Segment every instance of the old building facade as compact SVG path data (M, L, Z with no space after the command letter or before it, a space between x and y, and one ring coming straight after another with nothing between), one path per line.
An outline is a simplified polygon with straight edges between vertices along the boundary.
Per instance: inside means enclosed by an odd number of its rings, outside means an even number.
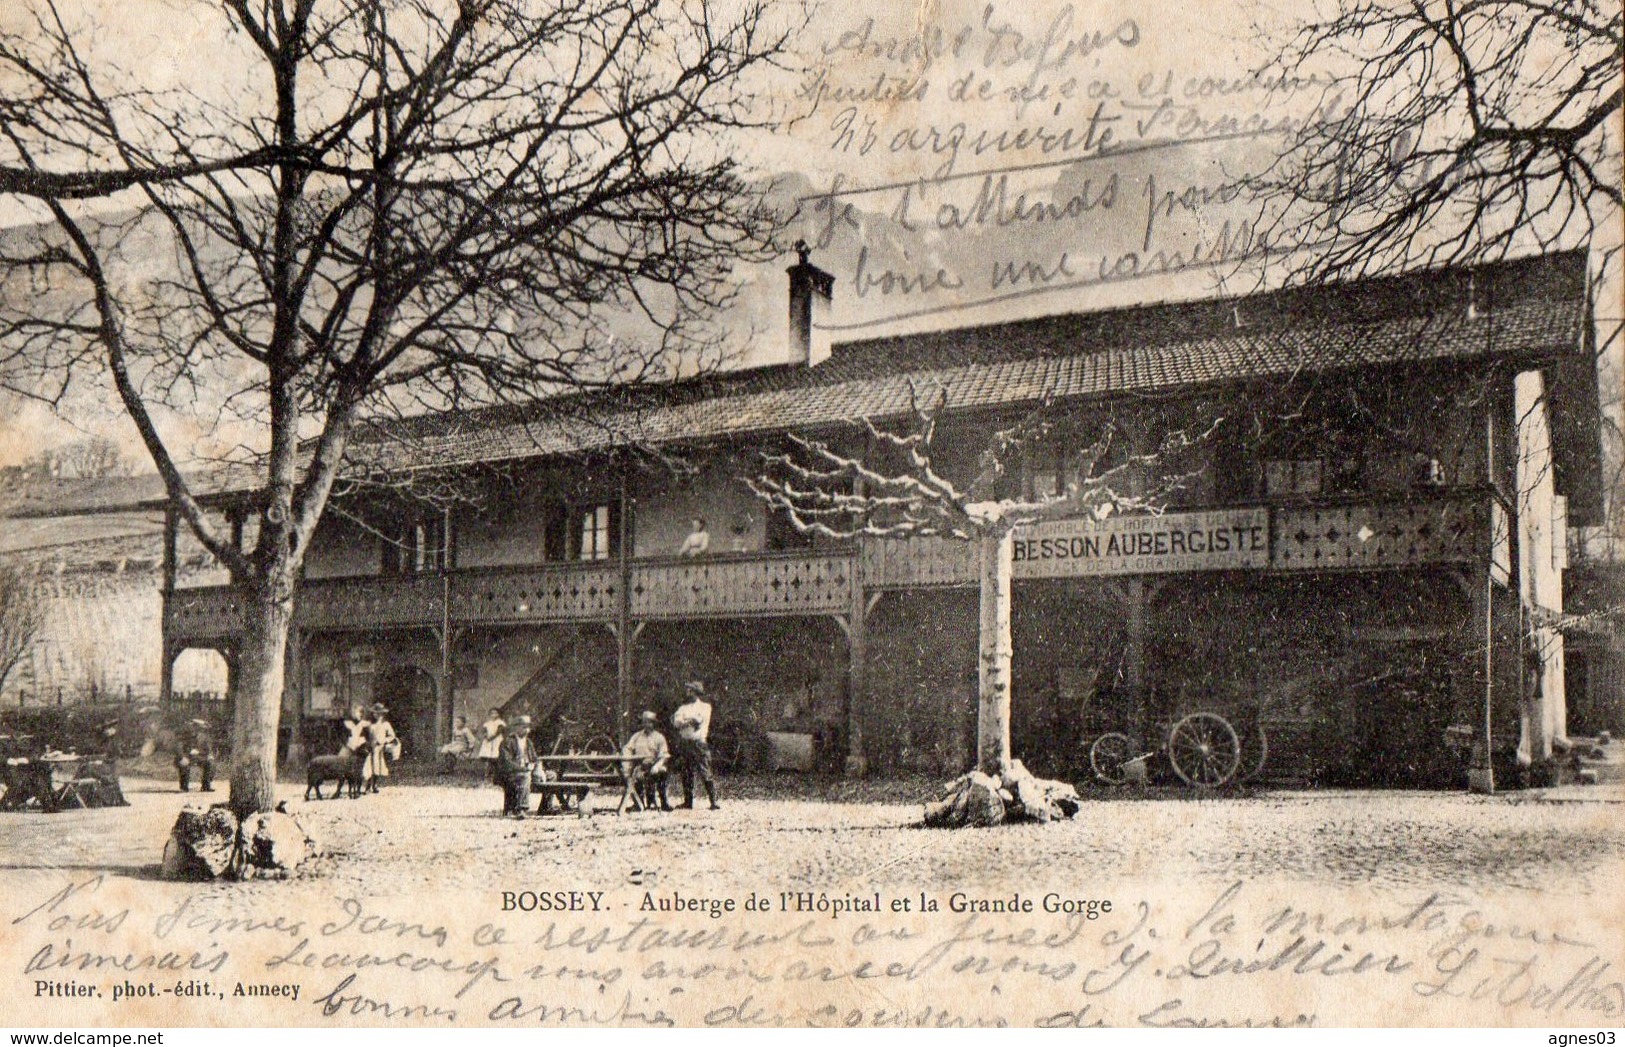
M1211 429L1179 462L1158 463L1185 478L1159 513L1047 524L1017 536L1014 626L1014 750L1037 770L1078 774L1093 736L1118 729L1150 740L1179 711L1212 708L1266 729L1266 776L1295 781L1454 786L1495 773L1503 784L1540 771L1565 731L1563 642L1542 613L1562 611L1563 529L1599 513L1595 382L1583 252L1334 286L1031 320L829 345L818 323L834 281L805 260L790 269L791 361L582 401L413 420L374 443L369 461L398 482L336 502L314 541L297 604L283 723L295 750L325 750L351 703L384 700L410 754L429 754L458 714L478 723L489 707L539 716L551 731L623 737L642 708L670 709L686 679L703 678L715 697L718 731L747 761L765 733L810 737L824 766L878 772L958 769L970 760L975 736L977 580L974 546L945 538L839 540L802 536L747 486L789 432L818 436L858 458L870 453L858 420L905 426L921 398L942 402L934 460L952 476L972 470L992 433L1040 407L1060 420L1008 470L1011 494L1062 491L1082 449L1108 422L1132 455L1180 427ZM237 611L229 589L186 584L164 571L164 666L191 647L231 654ZM251 537L255 496L245 491L214 502L239 533ZM427 499L401 477L456 479L462 498Z

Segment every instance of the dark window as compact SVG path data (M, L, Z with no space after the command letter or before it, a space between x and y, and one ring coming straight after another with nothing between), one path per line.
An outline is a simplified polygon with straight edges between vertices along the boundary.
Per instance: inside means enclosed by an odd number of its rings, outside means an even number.
M1318 459L1274 459L1264 462L1264 495L1271 496L1319 494L1322 489L1323 473L1322 462Z
M382 568L386 574L410 574L440 570L444 562L446 536L441 518L436 515L404 519L388 532L382 546Z
M782 510L775 509L767 513L765 543L769 551L784 551L804 549L812 547L816 541L813 535L799 531L794 525L788 514Z

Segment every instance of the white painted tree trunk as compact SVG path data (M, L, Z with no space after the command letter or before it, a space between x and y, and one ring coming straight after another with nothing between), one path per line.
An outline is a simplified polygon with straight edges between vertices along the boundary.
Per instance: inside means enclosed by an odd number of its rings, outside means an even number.
M1011 755L1010 727L1012 646L1011 629L1011 585L1013 545L1013 528L1002 527L980 539L980 596L978 729L977 768L985 774L998 775L1009 766Z

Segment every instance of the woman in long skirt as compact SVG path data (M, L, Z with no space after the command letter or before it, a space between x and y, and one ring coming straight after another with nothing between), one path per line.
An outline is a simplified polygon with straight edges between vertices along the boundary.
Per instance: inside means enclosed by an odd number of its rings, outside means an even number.
M486 764L489 777L493 784L502 785L502 780L498 764L501 746L507 727L498 708L492 708L480 731L481 742L477 754Z
M372 719L370 713L362 706L358 704L351 707L349 715L343 724L346 735L344 743L341 748L340 755L352 755L359 752L370 751ZM373 768L370 757L363 761L361 768L362 791L369 791Z
M370 785L373 792L377 792L390 774L389 759L399 755L399 739L389 721L387 707L377 703L372 710L373 718L369 731L371 749L368 755L368 761L371 770Z

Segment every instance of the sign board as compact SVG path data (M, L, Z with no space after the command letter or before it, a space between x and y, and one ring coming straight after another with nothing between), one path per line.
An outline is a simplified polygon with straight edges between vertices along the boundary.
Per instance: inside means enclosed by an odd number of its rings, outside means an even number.
M1102 520L1074 519L1036 523L1015 531L1013 573L1016 578L1062 577L1238 569L1267 567L1269 562L1268 511L1263 508L1118 517Z

